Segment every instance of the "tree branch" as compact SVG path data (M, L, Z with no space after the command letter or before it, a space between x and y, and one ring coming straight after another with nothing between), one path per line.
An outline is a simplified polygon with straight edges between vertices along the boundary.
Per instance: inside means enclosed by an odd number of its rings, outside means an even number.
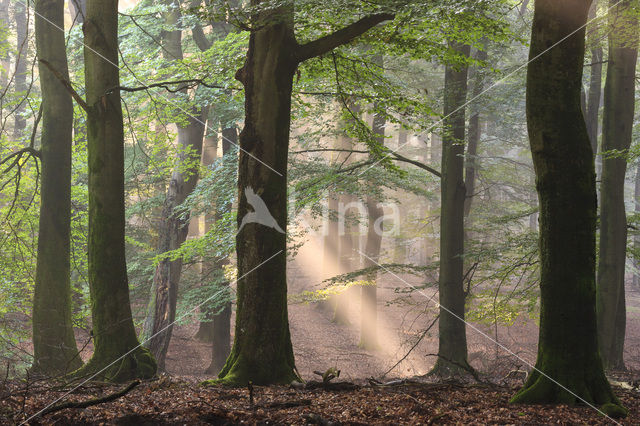
M136 380L131 383L125 388L115 393L110 394L106 396L85 401L77 402L68 402L57 405L52 406L48 408L41 413L42 416L65 409L70 408L85 408L103 403L110 402L119 398L125 395L141 383L139 380Z
M371 15L363 18L347 26L328 35L300 46L296 50L296 59L300 62L325 54L337 47L348 43L378 24L385 21L394 19L395 15L388 13L381 13L379 14Z
M70 94L75 101L87 112L89 112L89 106L75 90L69 81L65 79L63 75L57 70L47 61L43 59L40 59L40 62L46 66L52 73L62 84Z

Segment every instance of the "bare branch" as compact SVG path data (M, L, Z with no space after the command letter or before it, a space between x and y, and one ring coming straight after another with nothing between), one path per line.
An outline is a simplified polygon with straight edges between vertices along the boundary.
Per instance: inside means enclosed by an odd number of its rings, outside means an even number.
M89 106L79 94L75 90L69 81L65 79L63 75L57 70L47 61L43 59L40 59L40 62L46 66L63 85L71 95L74 100L87 112L90 110Z

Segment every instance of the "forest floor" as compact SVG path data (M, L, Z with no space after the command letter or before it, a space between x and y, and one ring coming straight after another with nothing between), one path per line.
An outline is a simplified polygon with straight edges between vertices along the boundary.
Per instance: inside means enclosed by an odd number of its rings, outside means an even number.
M80 409L66 409L29 420L28 424L65 425L191 425L274 424L356 424L360 425L381 424L413 424L417 425L456 424L613 424L612 420L605 418L594 409L584 406L580 407L531 405L514 405L508 403L516 388L479 385L464 385L409 382L392 386L364 386L345 391L313 390L299 390L288 387L253 387L253 402L248 389L233 389L201 386L185 380L175 381L166 378L141 384L124 396L114 401ZM11 418L5 418L6 423L18 424L26 419L25 413L34 413L63 394L62 390L41 392L33 390L25 401L18 394L1 402L0 411L15 413ZM631 413L621 424L640 425L640 392L616 388L616 393ZM75 401L86 400L117 391L116 386L88 385L76 391L71 399Z
M608 424L613 422L589 407L510 405L508 401L522 384L525 375L535 361L538 328L534 320L522 317L511 327L493 327L475 323L467 329L470 362L481 374L482 383L430 383L423 377L436 361L432 354L437 352L437 323L430 332L423 332L434 321L436 309L419 294L399 302L395 283L383 283L379 288L379 328L380 344L377 350L369 351L359 348L359 293L350 294L349 324L338 324L332 321L332 311L319 305L293 304L289 309L291 331L298 371L305 380L319 379L313 372L335 367L341 370L340 380L359 385L351 390L297 389L289 387L254 387L254 401L250 401L248 388L234 389L199 386L203 380L213 378L202 373L211 360L211 344L194 339L198 324L186 324L175 327L167 358L167 373L159 380L142 383L125 395L112 401L81 409L75 408L66 409L29 420L29 424L115 424L123 425L188 424L548 424ZM85 383L67 396L65 390L46 383L6 382L0 385L0 424L19 424L63 396L65 401L85 401L115 392L123 388L96 383ZM622 384L637 384L640 377L640 293L629 290L628 297L625 360L629 371L611 378ZM628 387L615 387L615 392L631 413L621 424L640 424L640 391ZM406 381L392 386L372 386L367 378L375 378L383 382L400 379ZM294 281L290 284L293 292L308 289ZM92 349L90 342L83 350L83 360L90 356ZM79 345L90 340L81 332L77 337ZM509 349L505 352L496 345L495 340Z

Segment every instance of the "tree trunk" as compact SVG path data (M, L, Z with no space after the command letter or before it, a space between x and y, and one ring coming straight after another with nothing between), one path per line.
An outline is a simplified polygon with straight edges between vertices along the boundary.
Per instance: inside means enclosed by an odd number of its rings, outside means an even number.
M604 374L598 350L595 301L595 259L596 195L593 153L580 106L580 97L585 46L585 25L591 0L536 0L529 57L538 59L529 62L527 80L527 120L540 206L541 305L538 355L535 369L529 376L522 390L515 395L511 402L536 403L577 403L584 401L594 404L610 415L624 414Z
M465 189L466 193L464 207L464 217L468 218L471 208L472 200L475 193L475 187L477 160L477 153L478 147L481 137L480 106L477 101L470 105L470 114L467 140L468 140L467 146L464 177L465 181ZM484 90L484 77L480 68L476 67L474 75L473 84L472 99L478 98ZM486 61L488 56L486 51L479 50L476 55L476 59L480 61Z
M370 350L374 350L378 348L377 303L377 273L368 275L367 279L372 285L363 286L361 290L361 322L360 347ZM366 203L368 218L368 223L367 236L365 250L366 257L363 257L363 268L375 267L379 262L382 240L382 233L376 231L376 224L382 232L382 224L377 224L384 215L383 210L379 203L379 200L371 196L367 196ZM386 122L385 117L379 114L375 114L373 120L373 131L377 135L376 142L383 147L385 143L385 130ZM378 56L373 60L378 66L383 67L383 56Z
M605 368L624 369L623 355L626 321L625 294L625 275L627 232L624 196L625 177L627 165L626 158L615 157L603 159L601 190L600 251L597 278L597 296L598 334L601 355ZM631 145L635 110L635 77L637 57L637 19L630 15L633 1L625 0L610 13L609 17L612 29L609 35L609 58L604 96L602 151L618 150L625 153Z
M27 77L28 45L28 16L26 4L20 0L15 2L14 14L16 29L16 60L14 81L14 85L16 96L19 100L14 112L14 124L13 139L17 141L23 137L26 126L26 119L24 115L26 103L26 98L28 94Z
M6 90L10 72L10 44L9 40L10 30L9 0L0 0L0 94ZM0 122L3 122L4 118L4 100L5 96L0 96Z
M41 154L42 174L36 274L33 307L33 335L34 353L33 370L47 374L65 374L80 367L82 363L78 353L72 325L70 271L71 154L72 138L73 106L71 97L62 84L47 67L40 63L39 70L42 95L42 121ZM64 26L64 0L39 0L35 7L36 46L38 58L48 61L68 81L68 68L64 34L51 25Z
M119 90L112 89L119 86L118 51L117 25L118 19L118 0L88 0L87 13L83 29L86 46L84 51L87 100L89 225L88 251L91 304L93 325L94 353L89 363L79 370L76 374L97 373L104 379L116 381L126 381L136 377L149 378L156 373L156 364L149 351L139 346L132 319L125 256L124 146L123 121Z
M173 171L166 196L159 228L159 237L158 250L159 254L178 249L186 240L188 232L189 215L177 215L175 209L183 203L197 185L199 166L193 159L201 156L207 113L206 109L199 111L195 108L190 108L185 123L177 123L179 159L177 168ZM152 285L152 294L144 329L145 345L155 357L160 371L164 371L166 356L171 337L176 314L178 291L182 268L182 260L163 259L156 267ZM180 60L183 56L181 30L164 31L163 43L165 58L170 61ZM178 24L181 18L179 4L174 4L174 0L167 0L171 8L165 17L167 26L171 28ZM193 164L185 171L184 164Z
M86 4L87 0L68 0L69 10L71 16L75 21L76 24L81 25L83 24L86 12Z
M445 72L444 105L445 127L442 143L441 215L440 220L440 256L439 289L440 316L439 321L439 345L438 358L431 373L444 376L460 373L468 367L465 316L465 299L463 285L464 226L465 183L463 178L464 166L465 110L463 106L466 101L468 68L447 65ZM452 48L467 57L470 53L470 46L452 43Z
M277 228L286 231L287 221L287 165L290 123L292 82L297 63L293 55L296 44L294 36L291 11L283 7L270 12L263 12L259 18L264 25L251 33L245 65L236 75L245 87L245 126L240 135L240 149L238 184L238 207L237 214L239 230L236 239L238 270L236 322L233 348L219 376L224 382L243 385L250 381L256 384L287 383L297 379L288 323L286 268L286 235ZM242 220L250 211L250 203L257 210L258 206L254 202L256 196L265 203L275 223L270 227L257 223L249 223L242 227ZM266 24L273 19L278 23Z
M592 23L587 33L588 39L591 45L591 53L590 80L587 98L585 119L593 153L596 155L598 145L599 113L601 100L602 82L603 56L603 50L600 40L601 36L598 32L597 23ZM590 10L588 19L591 21L596 17L598 0L595 0Z
M636 170L635 182L634 195L634 210L636 214L640 214L640 162L639 160ZM633 287L633 288L640 291L640 263L638 260L634 260ZM634 245L634 250L636 253L640 253L640 234L636 233L633 239Z
M382 21L394 17L385 13L363 18L340 30L300 46L295 40L292 8L285 6L264 9L252 15L252 29L245 64L236 75L245 87L245 126L240 136L237 219L239 228L236 240L238 270L235 338L231 353L220 375L220 382L244 386L249 381L258 384L288 383L299 378L296 372L288 322L286 268L287 185L287 169L293 77L300 62L326 53L338 46L348 42ZM252 6L260 6L261 0L252 0ZM260 219L267 224L255 223ZM249 204L256 210L250 211Z
M220 311L218 306L215 310L219 312L213 316L212 355L211 363L205 371L210 374L217 374L224 366L225 362L231 351L231 344L230 333L232 306L229 300ZM229 127L222 130L223 148L223 156L228 155L235 155L231 152L232 144L237 146L238 138L236 127ZM221 207L222 202L216 202L216 214L212 219L215 221L220 220L223 215L227 213L230 206L225 210ZM223 259L216 263L215 267L220 270L229 263L229 259ZM220 285L227 287L223 296L229 298L229 290L230 283L226 281ZM207 221L208 225L212 222Z

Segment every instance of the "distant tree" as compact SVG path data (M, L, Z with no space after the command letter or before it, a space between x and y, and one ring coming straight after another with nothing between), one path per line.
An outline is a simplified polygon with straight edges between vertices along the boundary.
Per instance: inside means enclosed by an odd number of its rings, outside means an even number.
M37 56L40 60L39 69L42 100L41 166L41 200L39 222L37 261L33 306L33 338L34 352L33 369L38 372L49 374L67 373L80 367L82 363L77 350L72 321L71 306L70 260L71 170L73 107L71 96L57 77L42 61L46 61L51 67L59 72L63 79L68 80L69 76L64 33L54 26L64 27L64 0L39 0L35 6L35 28Z
M15 62L14 89L19 99L14 111L14 120L13 139L18 140L23 137L27 122L24 113L27 104L26 97L28 95L27 74L28 49L29 45L28 40L28 33L29 29L28 14L26 3L21 1L16 1L14 7L14 17L16 28L16 51Z
M439 300L440 305L438 358L431 373L444 376L460 373L469 367L467 360L467 349L465 315L465 299L463 283L464 247L464 217L465 195L464 166L465 116L467 92L468 65L452 63L447 65L445 71L444 104L444 134L442 140L442 159L440 237ZM466 59L470 54L470 47L453 41L450 48Z
M621 2L610 1L609 21L612 29L609 34L609 58L604 93L603 126L602 149L603 153L601 187L599 261L597 271L597 305L600 354L606 368L624 369L623 353L626 323L625 286L625 276L627 237L627 224L625 206L625 178L628 160L619 154L627 153L632 141L635 113L635 91L638 33L638 21L635 10L640 3L633 0L625 0ZM616 151L617 155L611 156L612 150Z
M187 239L190 214L177 214L176 208L183 203L197 185L200 164L197 160L201 156L207 112L207 108L188 107L187 117L179 116L181 120L177 123L178 147L178 159L176 167L171 176L166 194L161 217L158 227L158 255L178 249ZM144 328L145 346L149 348L156 360L160 371L164 371L166 356L172 333L176 312L179 285L182 271L182 259L163 258L156 267L152 285L151 296ZM183 60L182 31L179 27L182 17L179 0L164 0L164 5L168 8L164 15L166 26L172 30L163 31L162 49L165 60L169 63ZM188 96L188 90L180 90L182 95ZM180 102L179 98L175 98L175 102Z
M595 240L597 207L593 153L580 105L585 44L585 29L591 0L536 0L531 40L527 79L527 120L540 207L540 284L541 294L539 343L537 361L523 388L513 397L512 402L527 403L579 403L584 401L597 406L609 415L624 415L626 410L621 407L605 376L598 348L595 301Z

